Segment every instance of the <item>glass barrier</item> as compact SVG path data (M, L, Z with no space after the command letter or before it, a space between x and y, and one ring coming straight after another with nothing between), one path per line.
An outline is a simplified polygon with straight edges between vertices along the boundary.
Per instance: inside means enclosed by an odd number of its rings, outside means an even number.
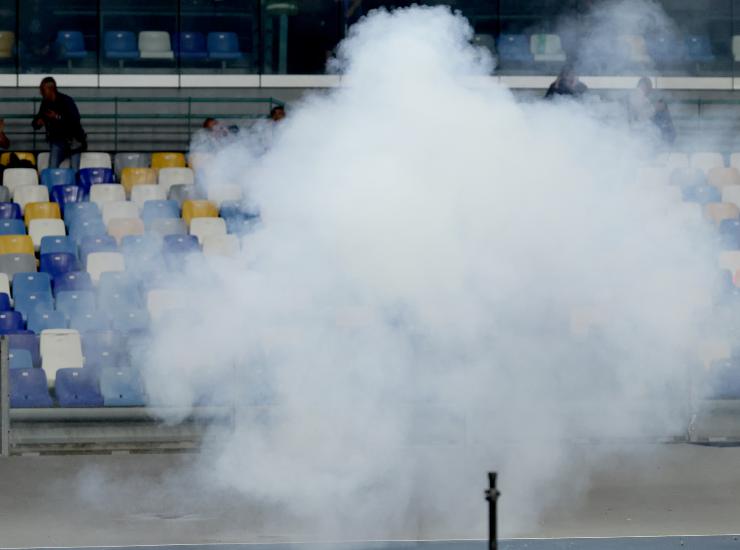
M416 3L451 6L469 19L478 45L489 48L497 60L497 73L505 75L554 75L566 63L572 63L580 75L734 76L740 67L740 0L662 0L661 4L645 3L641 12L609 8L614 3L589 0L99 0L0 0L0 73L239 74L319 74L325 72L326 62L351 25L374 9L410 6Z

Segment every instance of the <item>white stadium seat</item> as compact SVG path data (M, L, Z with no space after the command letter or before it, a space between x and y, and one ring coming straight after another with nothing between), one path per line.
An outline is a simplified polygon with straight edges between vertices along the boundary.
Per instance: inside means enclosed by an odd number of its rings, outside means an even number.
M690 167L700 169L707 173L713 168L724 167L724 159L721 153L715 152L697 152L690 155Z
M20 205L22 211L24 211L27 204L34 202L48 202L49 198L48 187L41 185L26 185L15 189L13 201Z
M195 178L193 169L189 168L160 168L158 175L158 182L166 194L172 185L183 184L194 184Z
M101 152L82 152L80 160L80 169L87 168L112 168L111 156L107 153Z
M103 222L107 226L111 220L118 219L139 218L139 211L137 205L129 201L111 201L103 204L101 209Z
M124 256L120 253L116 252L92 252L87 257L87 265L86 269L94 283L98 282L102 273L107 272L119 272L125 270Z
M47 376L49 387L53 386L56 373L59 369L66 368L83 368L83 359L80 335L77 330L67 329L46 329L41 332L40 341L40 351L42 366Z
M4 170L2 182L4 186L7 187L11 194L13 196L16 189L22 186L38 185L38 172L32 168L8 168Z
M227 185L219 184L208 186L207 193L207 199L214 202L219 206L225 201L242 201L242 190L239 185L231 184Z
M166 200L167 191L162 186L154 184L141 184L133 187L131 191L131 201L141 208L147 200Z
M11 297L10 286L10 280L8 274L0 271L0 293L4 293Z
M202 238L203 254L206 256L221 256L232 257L238 254L240 245L238 237L232 234L222 234L218 235L207 235Z
M195 218L191 220L190 227L190 234L196 236L202 246L205 236L226 235L227 232L225 220L222 218L210 217L212 218Z
M533 34L530 38L530 49L535 62L562 62L566 60L566 54L562 47L561 41L559 36L555 34Z
M160 318L168 312L182 308L188 307L189 299L188 295L183 291L172 289L152 289L147 294L146 303L147 309L152 320L156 320Z
M125 190L121 184L96 184L91 186L90 191L90 201L96 203L101 208L105 203L117 201L124 201L126 198Z
M172 50L169 32L164 31L140 31L138 38L138 45L141 59L174 59L174 54Z
M28 233L31 237L35 248L38 251L40 247L41 239L47 236L63 236L66 234L64 221L60 219L53 219L40 218L31 220L28 229Z
M740 208L740 185L730 185L722 187L721 192L722 202L734 204Z

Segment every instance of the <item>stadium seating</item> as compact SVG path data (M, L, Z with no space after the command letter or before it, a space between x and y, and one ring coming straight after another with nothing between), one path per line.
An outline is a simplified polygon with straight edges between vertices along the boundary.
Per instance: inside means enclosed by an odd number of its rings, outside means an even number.
M29 254L33 255L35 251L31 238L26 235L0 235L0 255L13 254Z
M104 37L104 49L105 57L110 60L117 60L122 63L125 60L139 59L139 52L137 46L137 39L135 33L128 31L106 31Z
M55 391L60 407L100 407L104 405L103 398L98 388L97 373L94 369L72 368L61 368L56 371Z
M66 368L82 368L84 360L82 353L80 336L79 332L73 329L48 329L41 332L39 344L42 368L46 373L50 385L53 385L58 370Z
M57 253L40 254L40 271L47 273L52 277L54 277L72 271L76 271L80 268L76 254L59 252Z
M57 185L52 188L50 195L50 200L59 204L59 205L63 215L64 211L68 204L77 203L82 203L85 199L85 192L82 187L75 185Z
M38 334L47 329L66 329L68 326L68 322L63 312L59 311L45 310L32 310L28 316L28 329Z
M137 168L130 167L122 169L121 183L127 195L130 195L132 189L135 185L148 184L156 184L157 180L156 170L152 168Z
M90 167L81 169L77 175L77 182L84 190L86 194L89 194L93 185L102 184L115 183L114 171L109 168Z
M27 226L33 219L61 219L61 210L58 203L53 202L29 202L24 209L24 220ZM40 188L45 190L45 186Z
M7 334L9 348L15 350L27 350L31 356L34 369L41 367L41 361L39 347L39 341L36 335L30 331L17 331Z
M10 191L7 187L1 186L0 187L0 203L6 203L11 201L11 195Z
M95 310L95 293L91 290L66 290L57 292L56 301L56 306L57 310L63 313L68 319L72 317L77 316L83 313Z
M502 34L499 39L498 46L499 59L503 62L530 63L535 60L531 52L528 36L521 34Z
M79 257L84 265L87 261L88 255L94 252L117 252L117 244L115 239L111 235L103 234L105 235L89 236L82 239L79 244Z
M150 325L150 320L149 313L144 309L129 306L115 309L111 313L111 322L113 330L123 333L134 333L144 331L148 329Z
M695 202L701 204L706 204L712 202L721 202L721 195L719 190L711 185L703 184L698 184L685 187L682 190L684 200L690 202Z
M22 186L34 185L38 185L38 173L35 169L29 168L6 168L3 174L3 184L10 192L11 196L13 196L16 189Z
M108 330L98 330L86 333L82 341L82 346L85 368L114 368L120 366L123 352L121 334Z
M79 271L75 272L70 272L62 274L54 278L52 282L52 286L54 294L57 295L59 292L89 290L93 290L93 285L88 273L83 271Z
M0 235L22 235L26 234L25 224L22 220L16 219L9 219L5 220L0 220Z
M49 168L49 151L43 151L38 154L37 161L37 168L39 172L42 172L44 169ZM70 168L70 159L66 159L60 163L59 168Z
M85 47L84 36L80 31L66 31L60 30L57 34L55 43L58 51L61 58L68 61L75 59L85 59L88 53Z
M19 205L9 202L0 202L0 219L22 219L22 214Z
M29 253L21 254L14 254L0 254L0 272L1 272L9 276L19 272L25 272L36 268L36 259L34 255Z
M33 311L50 311L54 309L54 304L52 295L50 291L39 291L37 292L31 292L20 294L16 293L14 297L15 301L14 306L16 311L20 313L26 320Z
M238 38L235 32L209 32L207 38L208 59L221 61L224 65L226 61L243 59L244 55L240 50Z
M145 232L145 228L143 220L137 217L138 218L115 218L110 221L107 226L108 233L120 244L123 238L127 236L143 235Z
M94 252L87 255L86 269L90 275L94 283L98 282L102 273L116 271L124 271L125 267L124 258L122 254L118 252Z
M90 201L101 207L107 202L118 201L122 201L126 199L126 192L122 184L97 184L90 188Z
M170 187L167 198L176 202L180 206L187 200L193 200L198 199L199 195L194 184L175 184Z
M187 227L184 221L180 218L158 218L150 221L147 225L147 232L153 234L163 237L170 235L183 235L187 234Z
M650 36L646 38L647 49L650 56L656 63L663 66L670 65L674 65L683 61L686 57L686 45L684 41L676 38L658 34L654 36Z
M691 167L700 169L706 173L707 173L714 168L721 168L725 166L723 154L715 152L697 152L690 155L689 160Z
M34 154L30 152L18 151L12 152L3 152L0 156L0 165L6 166L10 163L11 155L15 155L18 159L30 162L35 165L36 161Z
M82 152L80 159L80 170L88 168L100 168L111 169L112 167L110 154L103 152Z
M740 211L736 205L729 203L715 202L713 203L708 203L704 205L704 212L706 217L713 222L718 225L724 220L736 219L740 218Z
M103 221L107 226L111 220L125 218L139 218L139 211L136 204L130 201L111 201L102 205L102 215Z
M157 152L152 154L151 159L151 168L157 170L167 168L186 168L186 159L184 153L170 152ZM157 183L155 181L148 183Z
M64 221L60 219L40 219L31 220L28 229L28 233L32 240L35 250L40 250L42 239L50 237L62 237L66 235Z
M208 235L204 237L202 241L203 253L206 256L216 256L233 257L239 252L239 240L237 236L233 234L226 234L224 235Z
M2 311L0 314L0 334L5 334L8 332L18 330L24 328L24 322L23 317L19 311Z
M208 55L205 36L199 32L181 32L176 35L175 43L176 45L176 53L183 61L192 60L203 60L207 59Z
M104 406L146 406L146 401L140 374L135 369L127 368L105 368L100 370L100 389L104 402Z
M70 185L75 183L75 170L68 168L48 168L40 171L40 182L51 192L52 188L57 185Z
M25 294L39 292L51 293L52 289L52 278L46 273L31 272L16 273L12 278L12 282L14 295Z
M147 310L152 320L156 320L160 319L166 314L174 310L182 309L187 307L187 295L180 291L169 289L154 289L147 292L146 300Z
M1 293L0 294L0 311L11 311L12 309L9 293L3 293L5 292Z
M239 185L229 184L222 184L220 185L210 185L207 190L206 198L220 207L221 204L226 201L242 201L242 190Z
M33 363L31 354L28 350L22 349L9 349L9 369L29 369L33 368Z
M14 408L42 408L51 407L53 403L48 391L48 385L46 373L43 369L14 369L9 372L10 394L10 405Z
M49 199L49 191L45 186L39 185L35 185L31 186L24 186L17 189L14 194L14 201L21 207L21 211L25 213L26 205L30 203L35 203L39 204L44 203L48 203Z
M715 56L712 52L711 44L708 36L704 35L688 35L685 40L685 45L686 59L694 62L705 63L711 62L715 60Z
M164 31L140 31L138 38L138 46L140 58L145 59L170 60L174 59L174 54L171 45L169 32Z
M166 200L166 191L164 187L156 184L142 184L134 187L131 192L131 201L139 207L141 209L146 201Z
M147 153L132 152L128 153L116 153L114 160L115 176L120 181L122 170L127 167L142 168L146 168L150 166L150 154Z
M40 244L39 254L60 253L68 253L77 256L77 245L72 239L66 236L62 237L63 236L51 237L42 237Z
M206 217L218 217L218 208L216 204L210 201L204 200L185 200L182 205L182 218L188 226L193 218Z
M197 238L199 242L202 246L204 238L211 236L218 236L227 234L226 224L223 218L217 217L202 217L192 219L190 223L189 233Z
M555 34L533 34L530 38L530 49L533 55L535 62L563 62L567 59L562 47L560 37Z
M173 167L171 168L160 168L158 174L158 183L165 193L165 198L171 187L178 184L195 184L195 175L193 169L185 167Z

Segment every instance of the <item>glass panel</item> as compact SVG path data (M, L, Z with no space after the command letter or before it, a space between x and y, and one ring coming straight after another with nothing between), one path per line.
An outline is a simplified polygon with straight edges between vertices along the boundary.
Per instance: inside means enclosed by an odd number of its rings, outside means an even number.
M19 61L21 73L72 73L76 72L87 73L97 72L97 0L25 0L19 3L20 7L18 25L20 32Z
M178 28L178 0L100 0L100 57L101 73L176 73L176 62L172 39Z
M325 72L327 61L344 32L344 20L343 13L345 2L332 0L263 0L263 73L268 74L315 74Z
M16 2L13 0L0 0L0 73L16 73L16 53L17 49L16 28Z
M258 54L259 50L259 0L226 0L205 2L201 0L180 0L181 18L179 41L179 57L183 73L234 73L257 72L259 64Z

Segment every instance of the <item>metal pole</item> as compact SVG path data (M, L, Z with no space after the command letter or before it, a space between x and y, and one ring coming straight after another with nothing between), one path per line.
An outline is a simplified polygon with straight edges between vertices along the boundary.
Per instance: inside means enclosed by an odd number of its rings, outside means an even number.
M488 521L489 525L489 550L497 550L497 501L501 493L497 490L496 486L497 472L488 472L489 483L489 487L485 492L485 497L489 504L489 517Z
M9 372L8 341L6 336L0 337L0 456L5 457L9 456L10 452L10 417L9 413L10 403Z

